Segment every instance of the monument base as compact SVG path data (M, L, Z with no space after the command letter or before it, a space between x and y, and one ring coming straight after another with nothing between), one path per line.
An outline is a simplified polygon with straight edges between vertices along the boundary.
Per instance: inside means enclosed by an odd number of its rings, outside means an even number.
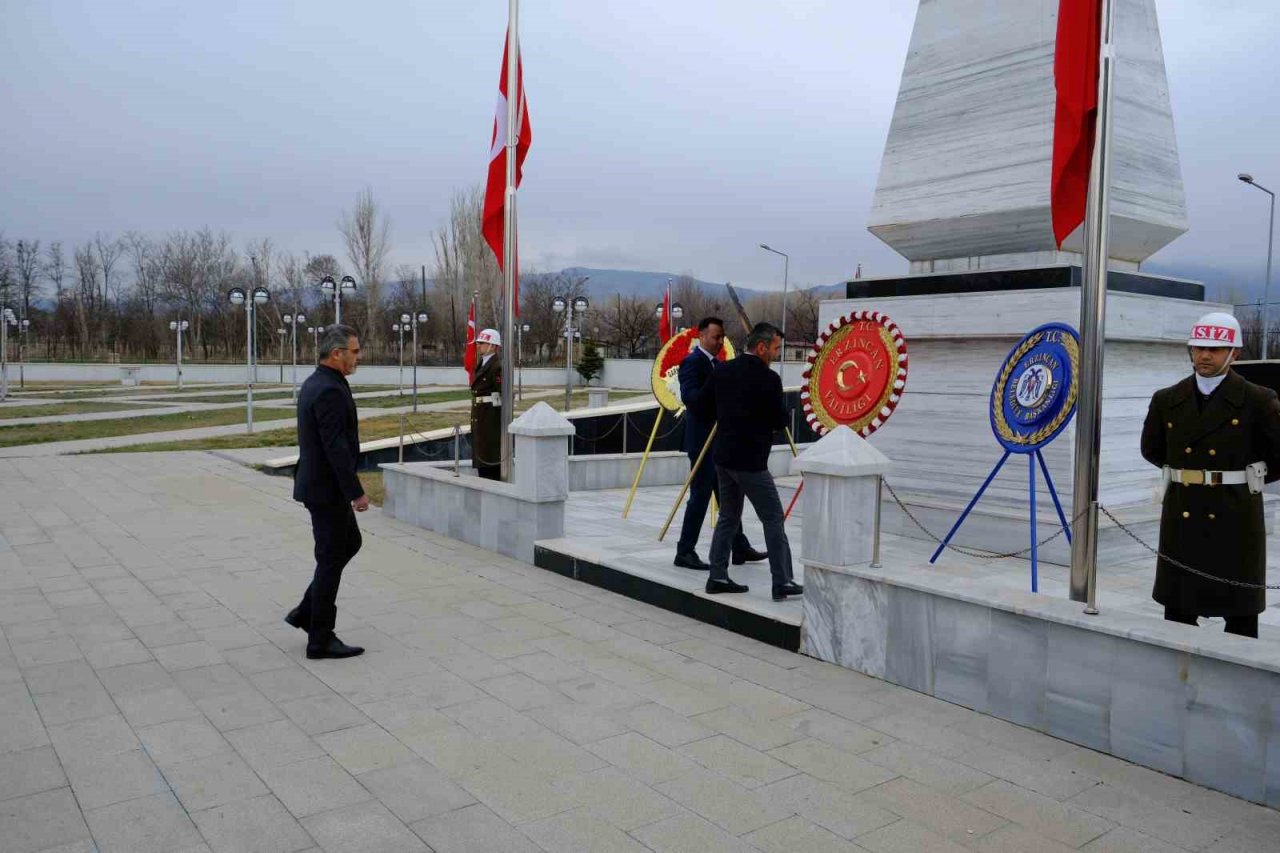
M915 508L930 533L942 538L1003 453L990 428L991 385L1008 350L1029 330L1049 321L1079 325L1081 291L1076 267L1053 266L1036 269L998 270L861 280L848 283L849 298L821 303L820 327L854 310L876 310L888 315L901 329L908 343L909 367L906 392L890 421L869 440L896 464L887 482ZM1106 304L1099 498L1103 504L1141 525L1138 532L1154 538L1159 515L1160 471L1141 458L1138 445L1151 393L1188 375L1187 335L1196 318L1211 310L1231 311L1230 305L1202 302L1202 284L1113 271ZM1028 547L1029 481L1026 458L1014 454L1004 466L956 537L957 544L1005 553ZM1069 519L1072 508L1075 421L1042 452ZM1038 538L1050 536L1059 524L1042 477L1038 472ZM885 529L906 536L929 538L885 496ZM1100 526L1100 552L1133 546L1109 524ZM1063 563L1068 557L1063 536L1041 552L1041 559ZM1156 295L1162 290L1182 296Z

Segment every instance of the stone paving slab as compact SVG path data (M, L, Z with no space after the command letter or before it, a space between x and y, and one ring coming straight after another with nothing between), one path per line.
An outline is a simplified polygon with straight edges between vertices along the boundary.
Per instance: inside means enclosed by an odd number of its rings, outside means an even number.
M306 661L303 635L281 621L309 579L311 539L306 511L288 499L290 484L207 454L145 454L0 460L0 536L13 543L0 560L0 850L27 853L59 851L488 851L1100 851L1277 850L1280 813L799 655L793 654L369 513L360 517L366 546L344 575L338 626L342 638L368 646L366 656L344 661Z

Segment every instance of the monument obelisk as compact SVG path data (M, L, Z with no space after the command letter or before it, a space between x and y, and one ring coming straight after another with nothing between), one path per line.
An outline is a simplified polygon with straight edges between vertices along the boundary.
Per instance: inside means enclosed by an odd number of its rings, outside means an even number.
M876 310L892 316L911 346L912 383L890 425L872 440L896 465L894 478L927 523L945 531L998 456L989 424L989 399L994 373L1013 342L1042 322L1080 323L1082 227L1057 248L1051 224L1050 197L1055 101L1054 74L1058 0L922 0L918 9L868 223L869 230L910 262L908 275L850 281L846 299L824 302L819 318L824 324L852 310ZM1143 273L1141 263L1189 227L1154 0L1115 0L1116 69L1112 119L1110 233L1099 500L1111 507L1127 506L1131 522L1154 522L1159 474L1138 455L1138 437L1150 392L1186 374L1185 329L1206 310L1201 283ZM1023 475L1003 471L987 493L961 543L1005 552L1025 547L1027 486ZM1044 453L1066 504L1073 488L1074 423ZM887 528L908 535L922 535L910 522L888 513ZM1042 551L1042 559L1067 563L1065 541Z

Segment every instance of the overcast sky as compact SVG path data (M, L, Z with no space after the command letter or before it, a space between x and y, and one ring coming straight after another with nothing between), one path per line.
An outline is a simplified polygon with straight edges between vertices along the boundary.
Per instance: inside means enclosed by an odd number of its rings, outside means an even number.
M228 0L200 3L178 0L0 0L0 117L0 228L8 237L81 242L96 231L156 233L207 226L232 233L240 244L267 236L285 251L343 254L334 222L367 185L393 221L393 263L432 264L429 235L445 218L450 192L484 180L507 8L506 0ZM906 0L647 0L524 0L520 24L534 138L521 192L522 255L527 268L552 269L573 265L682 272L759 287L780 284L780 260L755 247L765 241L790 253L792 282L829 283L849 277L859 262L867 275L903 273L907 263L865 231L865 225L917 3ZM1273 0L1157 0L1192 230L1152 259L1162 270L1210 270L1258 283L1265 265L1267 197L1233 179L1245 170L1279 191L1280 17Z

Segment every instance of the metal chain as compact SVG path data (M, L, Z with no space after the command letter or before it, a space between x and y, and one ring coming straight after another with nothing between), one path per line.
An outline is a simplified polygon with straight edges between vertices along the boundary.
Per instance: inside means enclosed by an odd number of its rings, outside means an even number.
M1117 527L1146 550L1169 564L1202 578L1240 588L1251 589L1280 589L1280 584L1257 584L1221 577L1199 570L1161 552L1144 541L1116 517L1106 506L1099 504L1099 510ZM987 561L1022 556L1030 552L1030 547L1013 552L999 553L978 549L973 549L947 544L947 549L970 557ZM896 504L904 513L927 537L940 545L943 541L926 528L899 497L888 481L882 481ZM1042 547L1064 533L1064 529L1060 527L1058 531L1038 543L1038 547ZM1071 521L1072 528L1084 515L1083 511Z
M671 435L682 427L682 421L677 417L672 428L668 431L655 436L655 442L660 441ZM649 433L637 427L633 419L628 419L628 427L634 431L642 438L648 439Z
M592 437L588 437L574 434L575 440L584 442L597 443L601 441L610 435L620 427L624 418L620 416L617 418L612 426L602 434Z
M1280 589L1280 584L1256 584L1217 576L1192 567L1153 548L1117 519L1106 507L1099 504L1100 511L1108 517L1119 529L1152 554L1172 565L1204 579L1215 581L1234 587L1249 589Z
M1001 553L980 549L976 549L953 545L948 543L945 547L949 550L977 559L989 561L1026 555L1032 550L1031 545L1014 552ZM941 545L943 540L929 530L923 524L910 510L887 481L882 480L896 504L919 529L929 538ZM1060 527L1055 533L1038 542L1036 547L1041 547L1053 541L1066 532L1064 528ZM1073 525L1083 514L1072 520Z

